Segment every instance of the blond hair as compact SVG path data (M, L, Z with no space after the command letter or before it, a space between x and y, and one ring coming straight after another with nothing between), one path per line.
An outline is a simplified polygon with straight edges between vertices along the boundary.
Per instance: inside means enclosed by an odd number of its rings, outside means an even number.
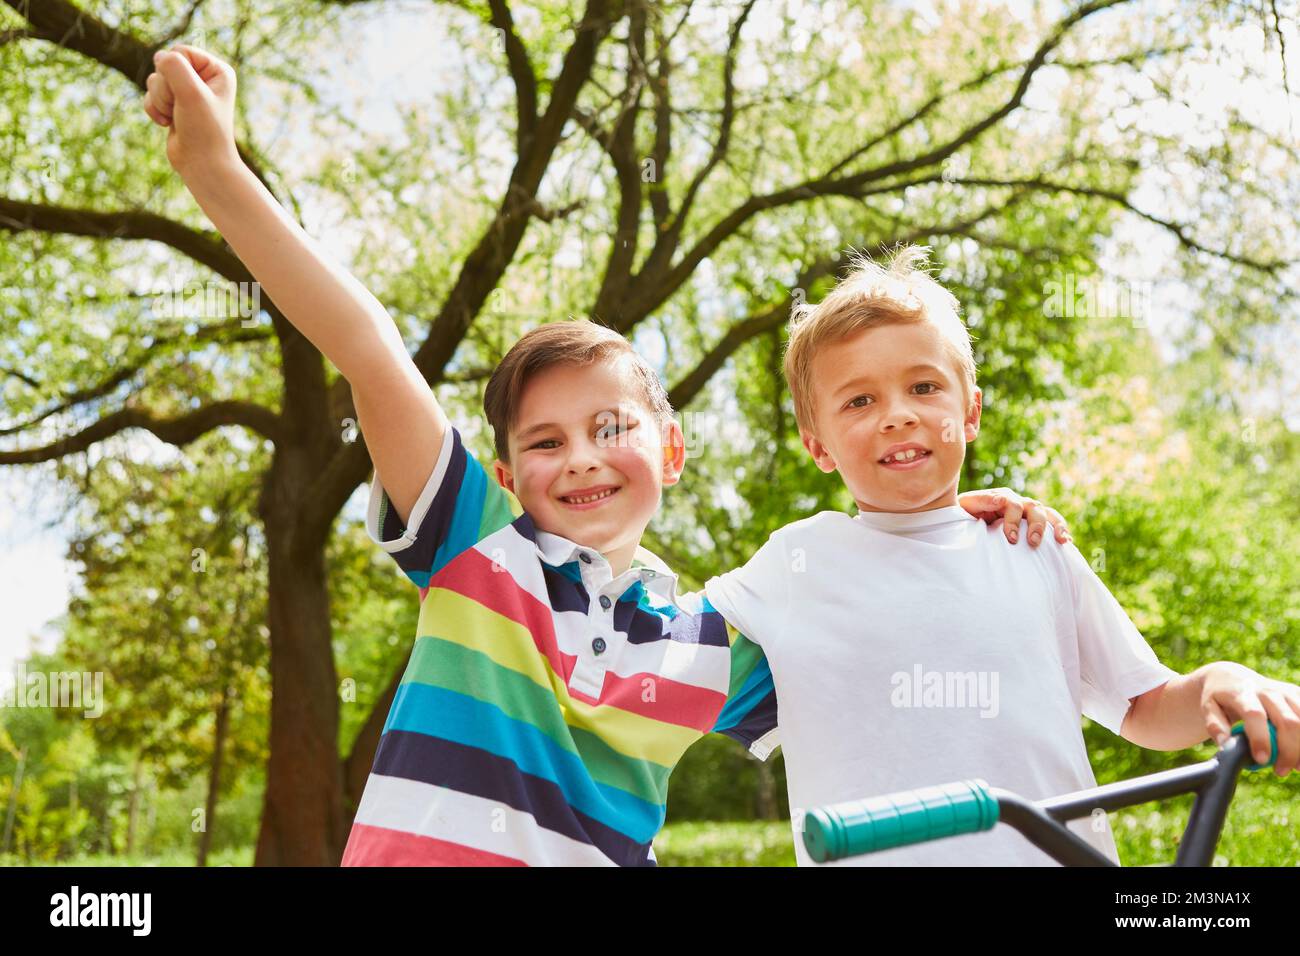
M800 303L792 312L784 363L785 374L794 400L796 419L802 432L812 432L816 407L812 365L820 348L864 330L890 324L929 322L937 328L961 380L965 409L970 410L976 385L976 369L969 333L959 317L960 302L925 271L929 247L902 244L896 248L884 267L863 253L852 252L850 271L819 304Z
M508 351L490 377L486 386L483 403L486 416L493 430L495 449L500 460L509 463L508 434L515 424L524 388L528 381L547 368L558 365L588 365L597 361L627 360L632 381L648 409L662 425L673 418L673 411L662 382L655 371L620 333L585 318L542 325L523 335Z

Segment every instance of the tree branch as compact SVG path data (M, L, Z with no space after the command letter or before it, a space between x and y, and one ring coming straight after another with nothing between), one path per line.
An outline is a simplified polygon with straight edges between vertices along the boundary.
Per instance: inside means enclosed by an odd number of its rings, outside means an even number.
M734 68L740 34L753 8L755 0L748 0L730 30L723 71L723 105L718 124L718 133L709 157L692 179L683 196L682 200L667 229L660 232L646 263L646 271L653 274L665 268L676 250L685 224L700 188L727 153L735 116Z
M1068 31L1091 14L1132 0L1092 0L1062 19L1025 64L1014 92L1001 106L968 127L947 143L919 156L886 164L849 176L838 178L828 175L770 194L751 197L716 223L675 265L669 266L669 258L652 255L633 283L624 312L614 327L625 333L677 290L701 262L757 212L792 204L809 198L831 195L855 196L867 184L883 181L939 163L1003 119L1020 105L1034 75L1044 64L1048 55L1062 43Z
M942 162L965 145L973 141L1020 106L1035 74L1046 64L1048 55L1061 44L1071 29L1084 19L1100 11L1132 1L1128 0L1093 0L1083 5L1061 20L1049 36L1042 41L1033 55L1024 65L1018 82L1012 94L1003 104L968 127L947 143L919 156L879 166L840 180L846 186L881 180Z
M42 387L40 382L28 375L17 370L6 368L0 368L0 372L8 376L23 382L32 388L38 390Z
M122 74L143 92L148 76L153 70L153 56L162 44L145 42L124 31L117 30L65 0L3 0L30 23L35 34L65 48L78 52ZM319 353L273 304L266 305L280 346L281 366L285 384L284 414L292 423L292 434L320 434L331 425L317 412L326 407L324 360ZM139 228L134 238L158 238L183 251L199 253L195 257L235 282L252 280L241 262L223 245L212 249L208 243L193 244L194 233L160 218L141 213L122 213L127 226ZM81 226L75 221L60 224L74 234L103 235L102 228L113 219L96 219L104 214L83 214ZM236 146L241 160L274 197L278 197L251 150L237 140Z
M669 199L665 184L665 172L672 149L672 133L673 113L671 101L670 84L673 68L669 48L675 33L666 38L662 36L656 22L654 32L656 37L657 55L656 71L650 86L655 103L654 116L654 140L651 153L655 172L655 181L648 186L649 202L657 234L665 229L671 215Z
M0 228L16 232L28 230L107 239L153 240L167 245L233 282L252 281L252 276L234 253L213 234L201 232L150 212L131 210L108 212L22 201L0 196Z
M188 30L195 14L205 0L192 0L191 4L175 27L170 30L155 41L159 47L164 47L185 34Z
M525 231L536 192L560 138L564 126L573 113L577 96L590 74L597 47L608 32L622 5L616 0L590 0L554 85L549 102L534 132L530 149L518 158L496 216L465 261L427 337L415 354L415 363L429 383L435 383L481 307L513 259Z
M508 68L515 87L517 110L517 127L516 136L517 152L521 155L526 152L537 123L537 84L527 50L515 30L512 16L506 0L489 0L490 23L502 33Z
M630 279L638 245L642 192L642 185L636 157L635 130L641 94L646 79L644 74L646 21L645 8L638 5L633 10L629 20L627 47L628 56L627 77L619 114L603 144L613 163L619 188L619 202L615 230L601 285L591 310L592 317L598 321L614 310L613 305L623 294Z
M299 542L304 548L323 547L327 542L332 523L360 483L365 479L373 467L363 433L358 429L355 442L341 443L339 450L332 455L319 475L314 478L301 506L299 526L302 535Z
M146 79L154 69L153 54L170 43L170 37L161 38L156 42L148 43L122 30L118 30L67 0L2 0L31 24L30 35L83 55L121 74L142 92L147 92ZM238 155L271 192L275 193L250 151L237 141Z
M937 93L918 108L843 157L826 171L826 176L836 173L880 144L890 139L927 116L937 107L949 99L977 88L997 77L1016 69L1025 69L1025 63L999 64L969 78L953 89ZM1073 71L1085 71L1102 66L1131 65L1175 52L1184 52L1192 47L1190 43L1180 46L1128 52L1117 56L1078 61L1052 61L1049 65Z
M107 213L29 203L0 198L0 227L15 231L29 229L101 238L122 238L160 241L184 253L232 282L255 283L254 277L228 246L204 234L151 213L135 211ZM318 350L283 314L273 302L265 301L261 304L269 315L279 344L281 364L285 385L284 415L293 420L292 434L301 435L309 431L321 435L334 427L321 412L328 407L329 394L326 387L324 361Z
M729 329L722 339L706 353L699 363L668 392L673 409L682 409L697 395L731 355L747 342L783 325L788 319L794 304L793 291L783 301L738 323ZM967 218L941 226L915 226L907 233L896 237L891 241L906 244L927 236L949 234L967 235L974 226L996 214L1004 212L1028 195L1028 191L1015 193L1004 203L989 205ZM838 257L827 257L815 261L798 276L794 288L808 290L819 279L832 273L840 261Z
M94 444L129 428L142 428L151 432L164 441L179 447L189 443L216 428L227 425L242 425L276 442L283 440L279 417L264 407L245 401L220 401L202 407L182 416L161 420L145 410L123 409L108 415L79 432L41 447L0 452L0 464L33 464L54 459L85 450Z
M45 419L91 400L102 397L130 378L149 363L159 358L162 353L152 348L134 363L120 368L101 383L66 394L59 403L20 425L0 429L0 436L23 432L35 426ZM270 337L270 331L264 328L242 328L242 319L237 318L228 322L205 326L192 335L168 336L156 340L155 345L189 347L207 341L238 342L264 340ZM10 372L38 390L44 386L33 379Z
M1291 264L1288 260L1274 259L1258 260L1219 249L1212 249L1194 238L1188 232L1188 227L1138 208L1124 193L1103 188L1052 182L1038 177L1023 179L1009 179L957 177L947 181L957 184L990 187L1004 187L1066 193L1075 195L1105 199L1148 221L1169 231L1183 246L1194 251L1210 255L1274 276Z
M707 352L697 365L670 389L669 398L672 408L680 410L690 403L732 354L747 342L784 324L789 319L793 304L793 292L780 303L745 319L728 329L722 339ZM807 290L819 278L832 273L838 263L838 257L826 257L815 262L799 275L794 288Z

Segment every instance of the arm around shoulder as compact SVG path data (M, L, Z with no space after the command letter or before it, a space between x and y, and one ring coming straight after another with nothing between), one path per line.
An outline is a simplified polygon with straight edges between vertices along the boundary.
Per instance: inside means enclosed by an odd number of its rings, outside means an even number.
M782 538L782 529L777 529L744 565L708 580L705 585L705 591L711 604L738 630L760 646L780 637L790 613L791 576L791 557ZM803 556L797 555L792 559L798 562Z

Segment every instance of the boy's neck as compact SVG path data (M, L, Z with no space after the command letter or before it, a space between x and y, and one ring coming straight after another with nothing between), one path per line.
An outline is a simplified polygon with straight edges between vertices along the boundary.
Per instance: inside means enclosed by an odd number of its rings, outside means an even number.
M956 485L953 486L933 501L921 507L910 509L903 509L883 508L855 499L857 505L860 510L865 512L882 513L909 514L920 513L948 507L955 507L959 505Z
M640 542L634 542L602 554L609 563L611 570L611 576L615 578L627 571L631 566Z

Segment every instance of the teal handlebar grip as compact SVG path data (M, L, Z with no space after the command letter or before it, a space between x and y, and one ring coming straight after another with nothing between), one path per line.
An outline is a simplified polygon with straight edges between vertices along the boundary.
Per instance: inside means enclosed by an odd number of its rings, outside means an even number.
M1278 749L1276 727L1269 720L1267 724L1270 738L1271 750L1269 759L1264 763L1251 763L1246 765L1247 770L1258 770L1273 766L1276 762L1278 757ZM1232 728L1231 734L1245 734L1244 725L1241 721Z
M992 829L998 821L998 804L984 780L968 780L944 785L919 789L813 809L805 815L803 833L804 845L810 857L819 863L949 836Z

